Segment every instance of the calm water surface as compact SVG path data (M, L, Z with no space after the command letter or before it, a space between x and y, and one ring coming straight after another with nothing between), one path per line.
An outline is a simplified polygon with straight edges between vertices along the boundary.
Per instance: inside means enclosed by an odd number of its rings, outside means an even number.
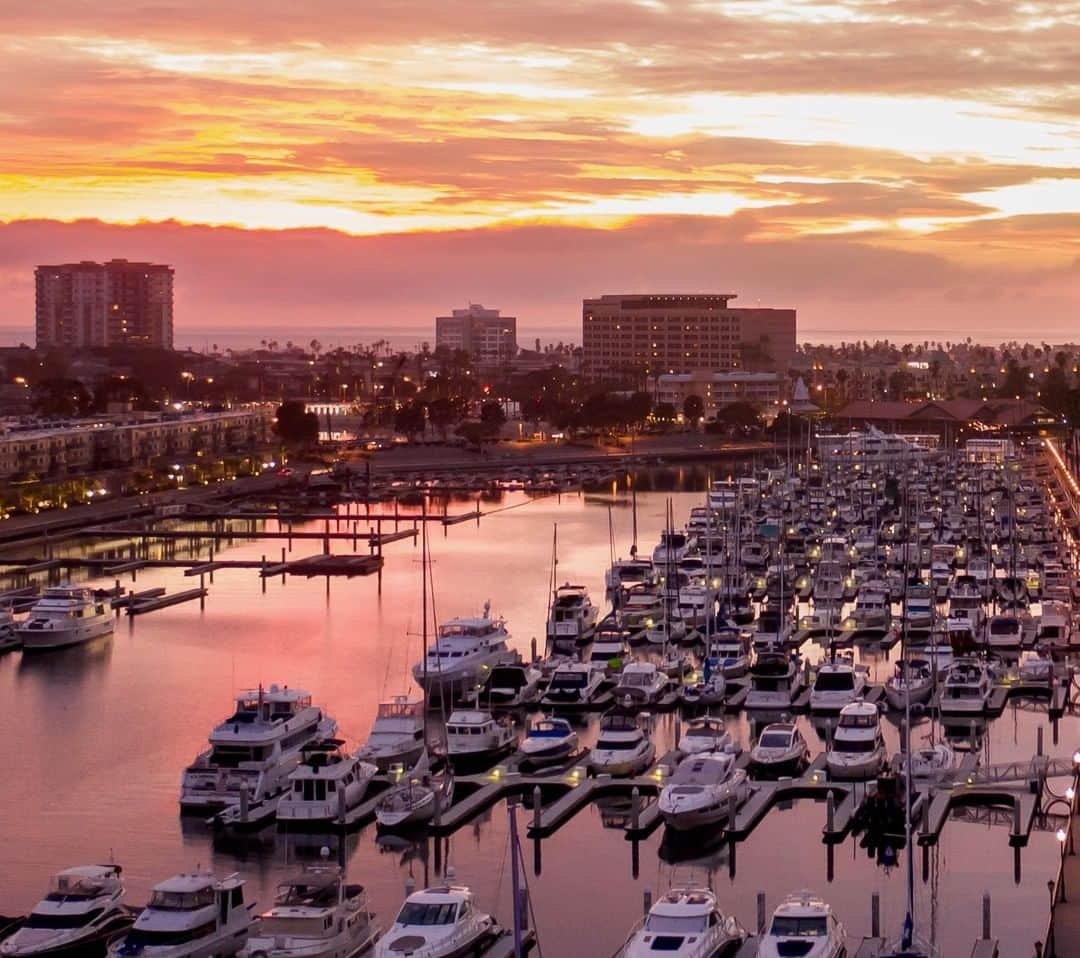
M77 863L114 858L124 866L131 902L140 904L153 882L197 864L244 874L260 904L268 904L281 873L336 839L277 835L273 829L230 845L216 844L205 828L177 816L180 771L204 745L208 731L229 712L236 689L275 682L304 687L337 719L350 744L367 735L379 700L411 689L409 668L420 656L419 550L404 541L388 547L381 596L375 579L269 581L265 593L254 570L218 571L203 612L195 602L119 622L115 636L88 647L32 658L14 654L0 659L0 765L8 771L0 799L0 913L22 913L38 900L49 872ZM752 927L758 889L767 891L770 910L784 893L810 887L832 901L853 937L869 933L871 892L881 891L884 927L898 930L903 916L903 867L881 868L852 838L835 849L830 882L827 851L821 841L824 807L811 801L772 812L735 853L698 842L671 848L660 829L636 848L623 837L619 806L587 808L537 849L524 839L531 894L546 956L610 956L640 915L643 893L689 879L711 881L726 908ZM475 613L489 597L495 612L506 616L516 645L527 655L532 636L543 636L554 524L559 524L559 581L583 582L599 600L609 551L607 494L532 501L511 495L501 504L520 506L432 535L433 573L438 617ZM933 923L947 955L967 955L980 926L982 891L993 893L995 931L1006 955L1030 956L1032 943L1044 931L1048 880L1059 852L1053 834L1035 831L1017 866L1006 826L954 820L927 861L929 879L919 886L920 923ZM433 883L447 861L503 921L509 918L510 876L505 805L441 842L377 844L373 826L347 837L345 851L351 878L364 883L385 925L399 906L407 877ZM992 726L983 757L996 762L1031 756L1040 724L1052 736L1045 714L1012 705ZM701 492L640 493L638 516L643 550L656 542L669 494L681 522ZM178 570L146 570L137 587L163 586L173 591L193 584ZM611 510L619 552L627 552L632 521L624 492ZM1075 718L1063 720L1054 754L1068 755L1080 738ZM228 559L276 554L277 544L240 543L227 551ZM865 648L858 655L880 678L889 673L891 653ZM655 719L660 751L673 739L673 717ZM745 745L752 732L744 715L729 720ZM825 732L802 718L809 740L820 749ZM886 726L894 748L897 728Z

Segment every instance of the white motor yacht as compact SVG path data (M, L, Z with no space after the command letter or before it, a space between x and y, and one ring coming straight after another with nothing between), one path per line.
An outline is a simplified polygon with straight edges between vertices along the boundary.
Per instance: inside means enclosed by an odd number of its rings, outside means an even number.
M693 540L683 533L676 531L662 531L659 544L654 548L652 557L654 565L659 569L663 569L668 564L675 565L683 559L693 544Z
M531 725L519 746L519 751L522 761L535 768L551 765L566 761L578 750L578 735L566 719L555 717L542 717Z
M683 642L690 633L687 623L673 607L658 617L645 620L645 639L651 645L666 646Z
M736 756L733 751L698 753L683 760L661 790L658 807L666 825L677 831L685 831L716 824L727 820L732 802L737 807L745 802L749 795L749 782L745 770L736 767Z
M792 636L792 631L786 616L776 611L765 610L761 612L756 622L752 636L754 650L760 653L781 650L786 648Z
M658 584L658 577L651 560L642 558L633 558L629 559L619 559L612 564L605 576L605 583L608 594L612 597L620 596L624 591L635 586L645 585L651 587Z
M1070 611L1068 607L1061 602L1043 602L1036 637L1036 643L1053 648L1068 648L1072 643L1072 628Z
M500 935L501 930L493 918L476 907L471 889L463 886L443 886L415 892L407 898L391 927L377 943L375 953L376 958L460 958L483 953L487 945Z
M930 588L924 585L908 586L903 617L906 628L909 635L914 632L928 632L933 627L934 617L934 599Z
M390 789L379 801L375 810L376 824L381 829L401 829L410 828L428 823L452 803L455 787L454 775L449 768L436 773L431 770L425 753L414 768L401 783Z
M858 668L847 658L837 658L819 666L810 694L809 706L812 713L837 713L847 705L862 697L866 690L868 682L865 670Z
M688 707L708 707L723 704L727 693L727 680L715 659L707 658L703 664L700 673L694 672L679 688L679 693L684 705Z
M214 728L209 737L210 748L199 755L183 774L180 799L183 811L217 810L240 803L240 792L246 790L250 799L260 802L275 798L288 787L288 777L300 762L303 749L316 741L331 738L336 730L336 722L312 703L310 693L275 684L266 689L246 691L237 696L235 712Z
M887 759L885 745L880 725L880 718L877 706L863 701L858 701L844 707L841 711L831 746L826 753L826 766L831 777L841 779L865 779L874 777L884 768Z
M693 755L705 752L729 750L734 745L732 735L725 725L723 718L715 716L707 716L690 721L682 735L679 747L686 755Z
M1047 650L1041 647L1021 653L1018 663L1018 675L1021 682L1036 684L1048 684L1053 681L1054 673L1054 660Z
M340 868L334 866L310 866L278 886L274 906L256 919L240 958L355 958L370 954L380 930L369 908L365 890L360 885L346 884Z
M896 663L893 675L888 678L885 684L885 696L889 707L895 710L904 710L909 699L912 705L925 705L930 699L934 690L934 671L930 662L924 658L913 658Z
M733 916L726 916L721 912L715 894L706 888L684 887L671 890L652 905L648 914L635 929L619 954L623 958L649 958L659 953L680 958L713 958L737 948L746 938L746 933Z
M1023 624L1016 615L994 615L989 621L986 628L985 643L989 648L1006 649L1019 649L1024 641Z
M541 699L541 704L545 707L563 710L586 709L597 696L605 680L604 674L592 668L588 663L568 662L559 666L552 675L547 688Z
M846 932L828 904L807 892L786 897L774 912L767 931L761 937L757 953L758 958L842 958L846 953Z
M624 705L636 707L646 707L654 704L669 691L670 679L654 662L636 661L627 664L619 676L618 681L613 693L616 701Z
M929 744L913 750L911 758L912 775L916 778L926 780L939 780L951 774L956 768L956 753L952 746L946 742L942 741L934 744Z
M366 741L356 753L358 759L377 765L379 772L387 772L394 765L409 769L418 761L426 746L424 734L424 703L420 700L411 700L406 696L396 696L390 700L379 704L375 721Z
M51 956L63 953L77 954L104 945L108 938L132 924L132 914L125 909L122 902L124 891L120 876L121 870L117 865L90 865L70 868L53 875L45 897L35 905L31 912L14 933L0 941L0 955L4 958L28 958L32 956Z
M553 644L585 644L591 639L595 629L599 611L590 598L587 590L584 586L567 583L557 589L553 597L547 625L547 640Z
M714 659L725 678L730 679L743 677L747 674L750 664L750 637L736 626L718 628L710 637L707 654L709 658Z
M104 599L97 598L91 589L66 585L44 589L41 597L33 606L27 618L15 626L15 632L27 652L51 650L80 644L114 632L114 615Z
M510 649L508 643L510 636L502 619L492 619L490 612L490 603L486 603L481 616L470 618L454 618L440 625L424 659L413 667L413 678L430 700L445 696L451 698L482 685L489 671L500 665L516 663L520 658L517 652Z
M786 722L777 722L765 726L750 752L750 768L758 775L772 777L800 772L809 762L810 754L808 745L802 733L794 723Z
M617 675L625 664L629 651L627 643L628 634L622 628L613 624L607 625L602 623L595 632L589 654L589 663L592 668L600 672L606 677Z
M749 710L772 710L781 711L789 708L804 688L803 674L796 659L783 651L760 653L750 669L750 688L745 700L745 708Z
M625 713L613 712L601 717L598 738L589 755L588 764L590 771L597 775L628 776L639 774L651 765L655 757L655 747L636 717Z
M447 756L457 770L478 770L489 766L495 761L513 751L517 742L517 729L509 717L495 718L490 711L482 710L458 710L451 713L446 723L446 736Z
M341 750L342 740L331 740L304 750L301 763L290 775L290 786L277 804L277 819L287 827L306 825L322 827L332 822L346 823L364 801L371 781L378 772L377 766Z
M986 663L973 657L956 658L947 669L940 699L939 710L944 715L967 715L984 713L992 688L992 676Z
M618 624L628 633L628 640L632 643L646 641L646 631L664 616L664 601L654 589L642 587L629 592L618 611Z
M884 584L876 586L869 583L860 590L852 613L842 624L842 630L855 639L883 638L888 632L891 622L891 612L890 601Z
M122 937L112 942L108 950L109 958L225 958L236 954L245 946L249 934L250 916L243 899L243 881L234 875L220 880L209 874L180 874L153 887L148 904L139 914L130 930Z
M541 689L544 677L541 670L532 665L518 664L497 666L491 670L483 686L470 699L477 704L497 709L514 709L537 702L541 695Z

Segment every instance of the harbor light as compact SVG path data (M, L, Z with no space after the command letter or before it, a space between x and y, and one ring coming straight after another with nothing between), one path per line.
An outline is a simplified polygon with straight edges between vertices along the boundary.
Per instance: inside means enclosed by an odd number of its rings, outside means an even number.
M1063 845L1064 845L1067 839L1067 834L1066 829L1064 827L1057 829L1056 836L1057 840Z
M1066 798L1071 804L1075 797L1075 790L1073 786L1067 786L1065 793Z
M1080 769L1080 748L1074 752L1072 757L1074 768Z

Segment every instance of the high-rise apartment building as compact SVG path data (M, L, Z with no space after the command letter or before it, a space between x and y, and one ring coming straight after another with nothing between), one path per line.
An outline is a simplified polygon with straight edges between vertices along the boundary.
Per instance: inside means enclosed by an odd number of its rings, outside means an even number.
M796 348L796 310L790 309L729 307L730 294L651 294L609 295L583 300L583 371L588 378L599 379L742 369L752 371L787 370Z
M58 265L45 265L36 267L36 342L38 347L94 347L120 345L137 345L171 349L173 345L173 268L164 265L115 259L102 264L88 261Z
M453 309L452 315L436 317L436 345L467 352L479 363L501 364L513 360L517 354L516 318L503 316L498 309L487 309L480 305L470 304L466 309Z

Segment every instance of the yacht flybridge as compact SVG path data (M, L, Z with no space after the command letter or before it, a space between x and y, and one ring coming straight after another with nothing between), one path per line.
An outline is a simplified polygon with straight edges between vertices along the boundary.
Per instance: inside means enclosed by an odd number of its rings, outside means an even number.
M343 751L341 740L328 740L314 745L304 751L301 764L290 774L290 785L277 806L277 820L287 827L324 826L335 821L344 824L366 798L370 782L378 771L377 767Z
M598 610L591 600L587 590L584 586L567 583L557 589L553 597L547 624L547 641L553 644L585 644L590 640L595 630L598 616Z
M380 772L388 772L393 764L407 769L417 763L426 746L423 721L424 703L419 700L410 700L405 696L398 696L379 705L375 722L366 742L357 752L357 759L375 764Z
M311 696L306 691L275 685L244 692L237 696L235 712L211 731L208 748L183 773L180 801L182 811L217 810L240 803L243 789L255 802L276 798L287 788L289 776L300 762L304 748L319 740L333 737L337 723L312 703Z
M250 923L249 911L243 900L243 881L234 875L220 880L209 874L180 874L153 887L148 904L139 914L130 930L108 948L108 958L220 958L227 958L238 953L246 945Z
M647 916L635 929L619 954L623 958L648 958L659 953L680 958L714 958L718 955L729 953L746 939L746 933L733 916L725 916L721 911L715 894L706 888L683 887L673 889L652 905Z
M846 953L846 932L829 905L809 892L801 892L784 899L775 911L766 933L761 937L757 954L759 958L842 958Z
M34 605L26 619L15 627L15 633L22 642L25 651L43 651L81 644L113 632L115 619L104 599L97 598L91 589L65 585L45 589L41 597Z
M360 885L346 884L341 869L335 866L320 865L307 867L278 886L274 906L257 918L240 958L359 958L370 954L380 929L369 909L365 889Z
M518 653L508 647L509 634L503 620L490 618L490 603L486 603L482 615L472 618L454 618L442 624L424 659L413 667L413 678L431 700L446 696L450 698L483 684L488 673L497 666L515 663L519 660Z
M0 955L4 958L27 958L77 952L102 946L107 939L132 924L132 915L123 907L124 888L120 879L121 869L115 865L90 865L70 868L53 875L47 894L33 909L19 928L0 943Z

